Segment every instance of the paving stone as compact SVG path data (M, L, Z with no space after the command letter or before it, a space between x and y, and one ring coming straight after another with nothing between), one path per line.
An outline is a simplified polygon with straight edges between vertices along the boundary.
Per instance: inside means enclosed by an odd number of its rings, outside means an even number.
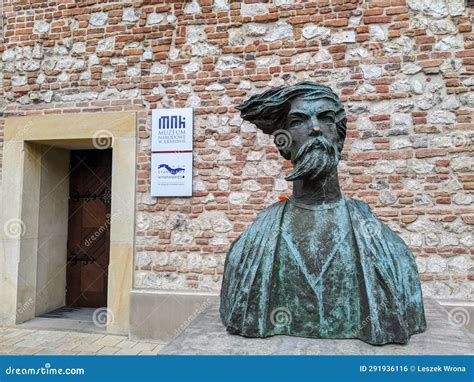
M115 347L105 346L96 353L99 355L112 355L118 352L120 349Z
M99 339L93 344L99 344L103 346L115 346L124 340L127 337L121 336L106 336L104 337Z
M141 352L133 349L132 349L121 349L114 355L137 355Z
M115 346L119 348L129 349L135 346L139 342L135 341L129 340L125 340L115 345Z
M9 352L9 354L14 355L33 355L35 354L43 348L39 347L29 347L15 346L14 348L13 346Z
M88 343L92 343L97 341L106 337L107 336L102 335L85 333L74 333L74 337L75 337L83 341Z
M28 330L22 331L18 330L14 330L12 331L11 331L4 336L4 338L12 340L17 339L23 338L27 336L32 332Z
M157 347L157 343L140 342L141 343L137 343L137 345L133 346L133 350L136 350L140 352L143 351L151 351Z
M155 355L160 351L163 345L144 341L129 341L126 336L110 335L52 330L34 330L15 327L0 327L0 354L12 354L27 355L31 354L72 355L78 354L83 355L111 355L120 352L120 354L135 355L141 353Z
M57 353L57 349L55 348L45 347L35 353L35 355L56 355Z
M79 353L73 350L64 350L59 353L58 352L57 350L55 354L55 355L59 355L57 354L64 355L76 355ZM89 355L91 355L90 353Z
M87 342L84 342L80 340L77 340L73 341L68 341L63 343L59 346L57 348L58 352L62 353L64 351L75 351L72 349L74 349Z
M100 350L104 347L104 345L100 343L94 343L90 344L88 343L84 343L70 350L73 350L79 352L88 352L89 354L98 352Z
M24 339L20 341L16 343L15 342L15 346L22 347L34 347L41 346L43 342L39 341L30 339Z
M152 351L142 351L137 355L142 356L155 356L159 354L160 350L154 350Z

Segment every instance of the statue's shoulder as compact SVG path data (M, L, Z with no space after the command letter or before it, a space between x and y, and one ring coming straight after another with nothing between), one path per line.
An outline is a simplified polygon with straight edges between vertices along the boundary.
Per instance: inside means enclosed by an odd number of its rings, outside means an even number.
M346 197L346 203L348 206L351 213L351 215L358 215L365 219L374 219L378 221L382 224L383 224L383 222L379 220L379 219L375 213L368 204L363 201L357 199L349 198Z
M364 234L364 232L375 233L380 232L385 239L389 238L400 245L400 246L408 248L407 244L400 237L395 231L377 217L368 204L362 201L350 198L346 198L346 202L349 208L351 218L355 222L361 223L356 225L357 229L361 229Z
M285 202L279 201L267 207L258 213L255 220L247 227L246 232L261 232L265 231L275 224L278 224L281 213L282 213Z
M275 225L279 224L281 215L285 202L279 201L260 211L257 215L255 220L250 224L246 228L233 243L231 247L230 252L234 249L241 250L245 244L269 235L273 232L275 232Z
M278 216L285 204L285 202L283 201L279 201L267 207L258 213L255 222L259 221L260 222L263 220L271 219L274 217Z
M347 197L345 197L346 203L349 207L350 208L355 209L360 211L373 213L369 205L366 203L360 200Z

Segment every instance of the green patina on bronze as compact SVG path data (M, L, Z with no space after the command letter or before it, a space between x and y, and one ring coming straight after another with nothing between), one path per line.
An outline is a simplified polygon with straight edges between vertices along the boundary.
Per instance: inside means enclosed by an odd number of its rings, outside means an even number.
M258 214L256 221L249 226L232 245L226 259L222 288L220 313L223 322L229 332L249 337L266 337L280 334L316 338L357 338L372 344L407 343L411 335L422 332L426 329L422 293L414 256L402 239L376 217L366 203L342 196L340 191L337 168L346 133L346 114L337 96L329 87L309 82L303 82L292 86L273 89L254 96L238 107L244 119L253 123L266 133L274 135L277 146L281 154L292 161L294 168L286 179L293 182L293 195L285 201L277 202Z

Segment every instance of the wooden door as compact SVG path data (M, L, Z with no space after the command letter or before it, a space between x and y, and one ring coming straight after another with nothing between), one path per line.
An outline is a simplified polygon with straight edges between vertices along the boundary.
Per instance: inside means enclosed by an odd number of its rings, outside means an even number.
M71 154L68 236L68 250L66 301L67 306L78 307L107 307L108 268L109 264L111 181L112 150L73 150Z

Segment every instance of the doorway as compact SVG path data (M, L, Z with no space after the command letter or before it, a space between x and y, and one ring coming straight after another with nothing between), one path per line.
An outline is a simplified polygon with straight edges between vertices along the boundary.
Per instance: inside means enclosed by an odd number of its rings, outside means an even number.
M66 306L73 308L96 308L107 307L108 279L110 240L111 187L112 169L112 150L71 150L70 158L68 236L67 249L66 292Z
M68 213L70 190L69 174L71 150L88 150L92 152L103 147L104 136L112 149L112 173L110 215L110 229L106 229L108 237L108 273L102 272L104 282L100 294L103 300L96 305L107 305L104 327L108 333L127 334L129 330L130 304L130 292L132 288L135 224L135 196L137 156L136 128L137 117L135 112L93 113L30 115L22 117L10 117L5 120L3 149L0 220L2 226L10 229L0 229L0 325L19 325L66 305L67 262L70 255L68 251ZM93 283L86 291L98 290L98 284ZM87 264L80 270L81 276L91 264ZM80 308L96 311L98 308ZM87 300L93 300L89 293Z

